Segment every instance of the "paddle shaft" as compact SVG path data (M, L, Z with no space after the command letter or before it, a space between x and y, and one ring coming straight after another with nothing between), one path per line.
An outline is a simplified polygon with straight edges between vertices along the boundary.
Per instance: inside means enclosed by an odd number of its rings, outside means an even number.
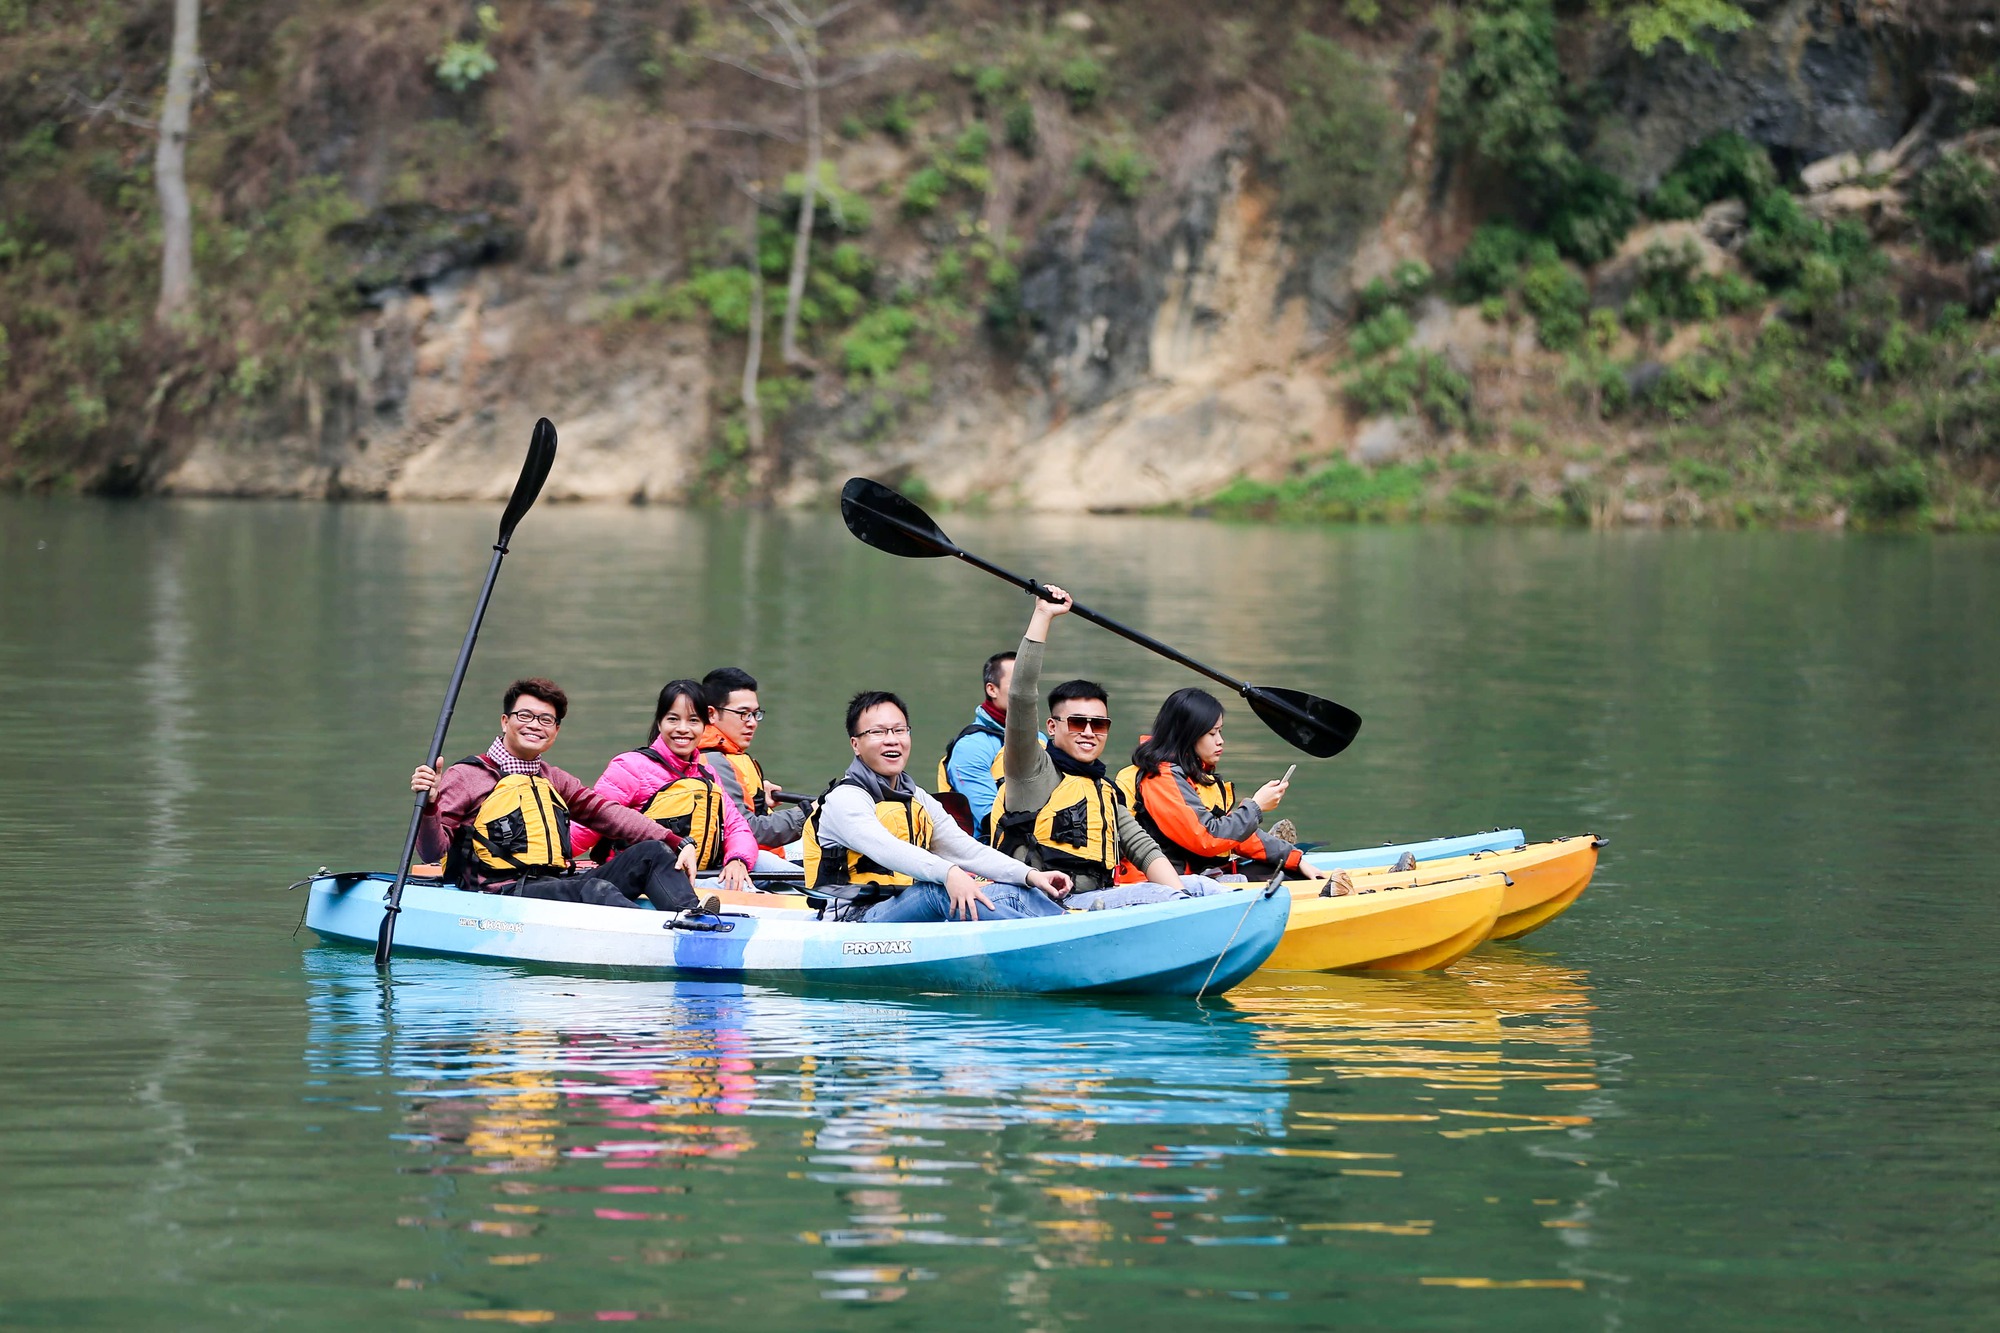
M1253 686L1206 665L1153 637L1091 610L1072 599L1070 606L1072 612L1085 620L1246 696ZM925 543L937 546L954 557L1016 586L1045 601L1052 601L1046 585L1008 570L959 547L937 531L926 532L892 515L873 509L874 517L892 524ZM1278 708L1310 726L1322 725L1309 714L1283 700L1264 695L1262 701L1265 706Z
M424 763L434 765L441 762L444 743L481 625L489 604L501 564L508 551L510 534L496 545L471 621L461 647ZM378 967L386 966L393 946L394 928L421 824L424 808L435 793L422 791L414 796L413 809L396 879L387 900L383 921L378 934L375 961Z

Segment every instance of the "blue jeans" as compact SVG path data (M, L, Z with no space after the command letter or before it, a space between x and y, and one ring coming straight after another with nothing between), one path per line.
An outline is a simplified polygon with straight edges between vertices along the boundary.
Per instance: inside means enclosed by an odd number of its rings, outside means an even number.
M894 897L866 909L859 919L869 923L944 922L952 919L950 899L943 884L936 882L919 882L902 888ZM975 904L979 920L991 920L1060 915L1065 910L1036 888L995 883L980 885L981 891L994 903L991 909Z
M1108 886L1085 893L1074 894L1064 902L1070 910L1104 910L1197 897L1228 891L1228 887L1216 883L1213 879L1195 875L1182 875L1182 887L1175 889L1150 882Z

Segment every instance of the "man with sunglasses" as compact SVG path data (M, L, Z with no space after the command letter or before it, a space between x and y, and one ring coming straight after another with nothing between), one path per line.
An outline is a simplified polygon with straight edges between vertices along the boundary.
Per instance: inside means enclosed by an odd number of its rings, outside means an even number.
M543 758L554 743L567 710L567 694L546 678L526 678L512 683L504 694L500 733L485 752L444 767L442 773L427 763L412 772L411 790L430 793L419 824L418 856L427 861L444 860L447 880L464 890L605 906L635 907L643 897L685 929L715 929L719 922L701 911L691 884L696 849L683 838L636 811L611 800ZM601 868L576 860L568 837L571 820L630 847Z
M707 698L718 701L707 708L707 726L700 739L701 757L725 797L737 804L764 854L755 870L797 869L781 859L786 846L800 837L807 813L803 805L778 803L779 786L768 781L760 763L748 752L765 714L759 702L757 681L740 667L720 667L709 672L701 682Z
M1049 587L1049 600L1038 599L1017 654L1009 693L1002 781L994 809L994 842L1001 850L1035 868L1066 872L1075 887L1065 903L1074 910L1106 909L1206 895L1219 890L1211 880L1178 874L1155 840L1140 827L1108 776L1102 756L1108 744L1110 723L1107 692L1094 682L1078 679L1062 682L1048 694L1047 745L1042 744L1032 720L1049 630L1055 618L1070 613L1072 600L1061 588ZM1146 882L1120 885L1114 881L1120 861L1128 861L1144 873Z

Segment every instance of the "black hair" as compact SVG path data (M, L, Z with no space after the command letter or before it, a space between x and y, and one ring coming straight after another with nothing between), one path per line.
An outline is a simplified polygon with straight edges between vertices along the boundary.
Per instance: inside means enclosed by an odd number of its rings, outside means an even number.
M1109 701L1108 691L1095 682L1080 678L1066 681L1054 687L1048 695L1049 714L1053 716L1057 705L1064 701L1092 700L1103 701L1108 711Z
M510 685L503 695L503 713L513 712L520 696L528 695L546 702L553 708L558 725L565 719L568 703L567 694L553 682L545 678L531 677L517 680Z
M661 722L677 701L683 698L690 700L697 718L705 721L707 717L708 698L701 683L692 679L683 678L670 681L659 692L650 732L642 744L649 745L658 737Z
M1000 669L1002 664L1016 660L1017 653L1011 650L993 654L985 662L982 671L983 686L996 686L1000 685Z
M846 714L846 730L850 737L856 735L856 728L861 715L869 709L882 704L892 704L902 713L907 725L909 717L908 708L897 694L885 691L863 691L853 696L848 704Z
M1195 753L1196 743L1223 718L1224 710L1222 703L1209 692L1198 687L1187 687L1170 694L1161 705L1150 734L1133 752L1132 759L1142 777L1150 776L1162 762L1177 764L1191 777L1198 777L1203 770Z
M758 682L746 671L737 667L719 667L708 672L700 682L707 700L707 710L702 714L706 718L709 712L722 708L736 691L758 692Z

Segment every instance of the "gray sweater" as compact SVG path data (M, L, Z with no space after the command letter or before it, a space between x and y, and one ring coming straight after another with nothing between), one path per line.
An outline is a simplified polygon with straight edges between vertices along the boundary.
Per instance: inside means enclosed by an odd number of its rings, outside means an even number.
M930 794L913 784L907 773L899 774L893 785L856 759L846 772L860 779L868 790L842 784L820 800L815 833L824 845L855 851L887 869L921 882L943 883L953 865L992 881L1026 886L1029 867L982 844L963 831ZM910 795L928 814L934 829L932 849L928 851L894 836L875 815L876 793L887 791Z

